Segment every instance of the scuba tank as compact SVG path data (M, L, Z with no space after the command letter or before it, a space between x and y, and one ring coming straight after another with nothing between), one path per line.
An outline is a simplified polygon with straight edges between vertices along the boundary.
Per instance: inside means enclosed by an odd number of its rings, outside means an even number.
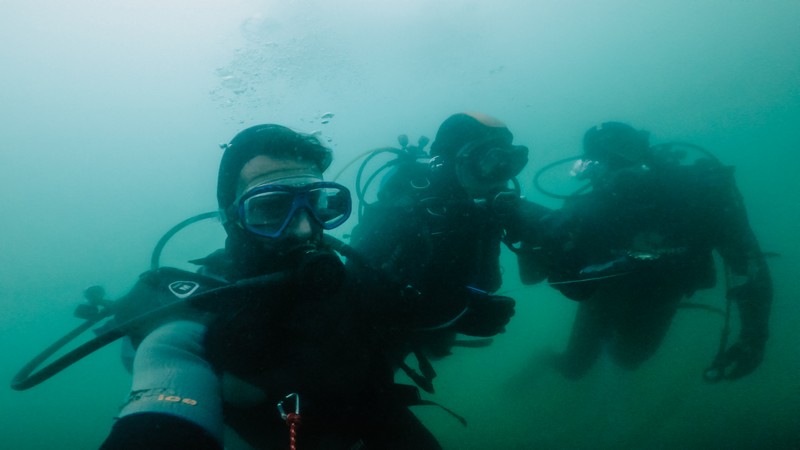
M420 136L416 145L410 145L408 135L402 134L396 138L401 148L391 147L381 147L369 150L357 156L349 162L331 179L335 181L351 166L363 158L364 159L358 169L355 182L355 191L358 201L357 215L360 223L364 210L369 204L366 197L371 185L384 173L403 164L420 160L425 161L430 161L430 156L425 149L430 140L425 136ZM374 159L388 154L396 157L382 164L364 180L364 174L370 164Z

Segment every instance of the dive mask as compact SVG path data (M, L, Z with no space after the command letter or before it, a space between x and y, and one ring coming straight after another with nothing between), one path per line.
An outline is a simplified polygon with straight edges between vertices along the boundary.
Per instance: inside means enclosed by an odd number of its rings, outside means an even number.
M461 149L457 156L458 163L465 165L473 176L482 181L498 181L509 180L520 173L528 161L528 148L524 146L516 146L494 140L480 141L468 144Z
M264 184L256 186L243 193L232 207L236 209L240 223L244 229L257 235L270 238L278 238L291 222L298 210L305 209L311 218L325 230L333 229L341 225L349 218L352 208L350 191L346 187L334 182L319 181L299 186L294 186L283 184Z

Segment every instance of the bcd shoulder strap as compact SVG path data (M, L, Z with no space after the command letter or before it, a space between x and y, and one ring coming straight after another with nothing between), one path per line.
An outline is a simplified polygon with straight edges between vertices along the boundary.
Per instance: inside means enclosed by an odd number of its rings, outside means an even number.
M207 276L171 267L163 267L142 273L132 289L115 304L115 322L124 323L167 305L184 300L190 297L228 284L220 280ZM195 311L187 305L187 308L174 308L167 317L153 317L136 330L131 330L130 335L136 346L149 332L166 321L184 318L192 320L196 320L204 314Z

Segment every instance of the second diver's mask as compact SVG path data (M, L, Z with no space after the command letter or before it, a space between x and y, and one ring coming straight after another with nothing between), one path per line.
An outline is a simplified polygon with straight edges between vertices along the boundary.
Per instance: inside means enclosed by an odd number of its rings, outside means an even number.
M516 146L497 139L492 139L487 141L478 141L469 143L460 149L456 156L456 163L464 168L477 179L483 181L498 181L509 180L520 173L528 161L528 148L524 146Z
M255 186L244 192L232 205L228 217L237 216L240 224L246 230L256 235L269 238L276 238L281 236L299 210L303 209L308 212L310 218L326 230L331 230L343 224L350 216L352 209L351 197L348 189L338 183L322 181L307 182L307 177L293 179L294 184L285 179Z

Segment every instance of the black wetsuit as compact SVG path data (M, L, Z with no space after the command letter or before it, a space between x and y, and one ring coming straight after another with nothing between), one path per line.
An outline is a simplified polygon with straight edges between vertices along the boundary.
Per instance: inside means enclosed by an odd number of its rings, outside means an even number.
M492 335L502 330L502 326L494 326L491 312L466 317L470 312L470 287L491 294L501 287L502 274L499 260L503 235L517 215L518 197L511 211L499 211L483 203L471 200L459 185L455 175L444 169L439 171L422 162L400 164L379 189L377 201L366 206L358 225L352 235L352 244L369 262L420 293L421 297L410 312L417 330L411 338L412 348L399 349L400 359L411 350L435 357L447 356L458 332L475 336ZM537 206L536 214L544 214L545 209Z
M418 396L415 388L394 385L392 369L382 352L390 326L371 316L362 287L358 285L345 273L333 288L301 277L276 285L256 285L235 292L230 298L216 299L216 306L186 318L174 317L141 337L134 362L132 392L102 449L211 449L232 448L223 425L230 426L244 441L257 448L288 448L289 427L275 406L290 393L299 395L301 423L297 435L297 447L303 449L440 449L434 437L407 408ZM139 295L164 295L164 287L175 280L144 279L134 290ZM285 412L294 412L293 400L288 401ZM236 281L236 275L225 274L226 281ZM209 261L226 256L221 252Z
M728 295L738 303L742 324L741 337L762 348L767 336L767 323L772 295L772 285L764 257L749 225L741 196L734 183L732 169L709 161L702 160L691 166L667 164L647 170L637 168L620 171L613 180L604 185L596 185L591 193L567 200L563 208L553 215L547 251L550 263L549 281L567 297L581 301L568 346L560 367L567 377L580 377L591 367L605 345L617 363L624 367L635 368L657 350L682 299L698 290L713 287L716 282L712 251L717 251L722 257L730 274Z

